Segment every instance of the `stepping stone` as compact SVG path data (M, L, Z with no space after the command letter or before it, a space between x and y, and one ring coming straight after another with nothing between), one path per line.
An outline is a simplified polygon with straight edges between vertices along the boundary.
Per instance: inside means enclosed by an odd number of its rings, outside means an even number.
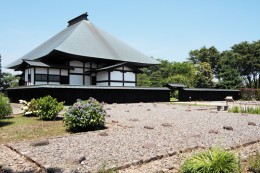
M248 125L252 126L256 126L256 123L252 122L248 122Z
M30 146L35 146L33 147L40 146L44 146L49 144L49 141L47 140L38 140L40 141L35 141L31 143L30 142Z
M66 163L72 165L79 164L83 161L86 160L85 156L83 155L71 155L73 156L69 156L66 160Z
M223 126L223 129L228 130L232 130L233 132L233 127L231 126Z
M171 127L173 126L169 123L162 123L161 125L165 127Z
M134 119L130 119L128 120L134 122L139 121L139 120L135 118Z
M156 144L153 142L149 141L145 142L144 142L142 146L144 148L149 148L147 149L154 148L156 147Z
M118 123L118 121L114 120L112 120L112 123Z
M104 132L102 132L97 135L104 136L108 136L108 133Z
M156 127L152 126L146 125L143 127L146 129L154 129Z
M219 133L218 130L216 130L212 129L207 132L209 133L218 134Z

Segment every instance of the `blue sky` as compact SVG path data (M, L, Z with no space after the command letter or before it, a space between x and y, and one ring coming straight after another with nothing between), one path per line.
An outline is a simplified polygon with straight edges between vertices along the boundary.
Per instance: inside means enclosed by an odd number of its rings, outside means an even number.
M207 47L214 46L221 51L230 49L231 46L242 41L256 41L260 39L260 1L258 0L153 0L130 0L126 1L118 0L61 0L1 0L0 11L0 53L2 56L2 67L19 58L59 32L67 27L67 21L85 12L88 12L90 21L112 35L147 55L172 61L185 61L190 50L198 49L205 45Z

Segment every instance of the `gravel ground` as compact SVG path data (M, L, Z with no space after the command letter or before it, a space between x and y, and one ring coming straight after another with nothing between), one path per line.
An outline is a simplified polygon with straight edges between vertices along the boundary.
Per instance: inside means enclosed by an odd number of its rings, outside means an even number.
M106 119L108 128L104 130L82 133L69 136L49 139L49 144L44 146L32 147L28 141L10 145L42 165L46 168L67 171L76 170L80 172L86 172L96 170L100 170L106 161L106 167L119 166L131 163L134 164L141 160L158 156L193 147L206 147L220 145L227 147L239 145L252 141L260 140L260 115L235 114L224 112L217 112L215 107L191 106L193 107L164 103L141 103L137 104L120 104L106 105L107 112L109 116ZM83 156L87 158L78 165L69 164L67 160L71 156ZM222 126L231 126L234 130L225 130ZM248 122L254 122L256 126L248 125ZM217 133L209 133L210 129Z

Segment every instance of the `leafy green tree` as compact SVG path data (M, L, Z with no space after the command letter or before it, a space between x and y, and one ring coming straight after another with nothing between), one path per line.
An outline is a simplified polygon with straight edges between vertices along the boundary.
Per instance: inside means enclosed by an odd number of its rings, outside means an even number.
M224 88L228 89L241 88L243 85L243 79L241 75L240 74L238 65L237 67L238 61L240 55L235 53L232 51L224 51L221 55L221 59L219 63L219 70L218 77L219 79L218 88Z
M197 64L196 68L195 85L196 88L214 88L213 77L213 72L209 63L205 62L200 62L202 63Z
M10 87L18 86L18 84L19 78L10 73L3 72L0 79L0 88L4 89Z
M260 73L260 41L250 43L246 41L244 42L242 42L231 47L233 52L238 54L239 55L237 58L237 66L239 67L239 71L242 77L243 76L244 76L246 80L245 81L247 87L258 88L259 86L259 78L258 80Z
M193 64L189 62L170 62L166 60L159 60L161 63L158 65L146 68L140 69L144 72L142 74L138 74L137 79L137 85L140 86L144 86L161 87L165 85L167 83L182 83L186 85L186 86L193 87L194 85L195 69Z
M206 48L205 46L200 49L196 50L192 50L189 52L189 56L188 60L194 64L197 64L205 62L210 64L211 68L213 71L215 76L217 75L218 71L218 64L220 57L220 52L213 46L209 48Z

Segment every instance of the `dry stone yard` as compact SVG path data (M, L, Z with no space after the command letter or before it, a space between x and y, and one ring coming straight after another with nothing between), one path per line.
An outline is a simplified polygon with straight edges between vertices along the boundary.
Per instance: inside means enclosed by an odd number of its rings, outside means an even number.
M17 143L7 144L7 146L1 146L0 158L3 163L2 167L8 167L19 172L35 170L33 172L65 172L101 172L105 162L106 169L116 167L122 172L178 172L181 161L193 151L195 152L207 148L220 145L227 149L238 149L241 153L242 159L246 159L248 154L260 149L259 145L260 137L260 115L238 114L230 113L222 111L216 111L216 107L202 106L190 106L178 105L170 103L138 103L136 104L113 104L104 106L107 111L106 124L107 128L99 131L93 131L46 139L38 141L29 141Z

